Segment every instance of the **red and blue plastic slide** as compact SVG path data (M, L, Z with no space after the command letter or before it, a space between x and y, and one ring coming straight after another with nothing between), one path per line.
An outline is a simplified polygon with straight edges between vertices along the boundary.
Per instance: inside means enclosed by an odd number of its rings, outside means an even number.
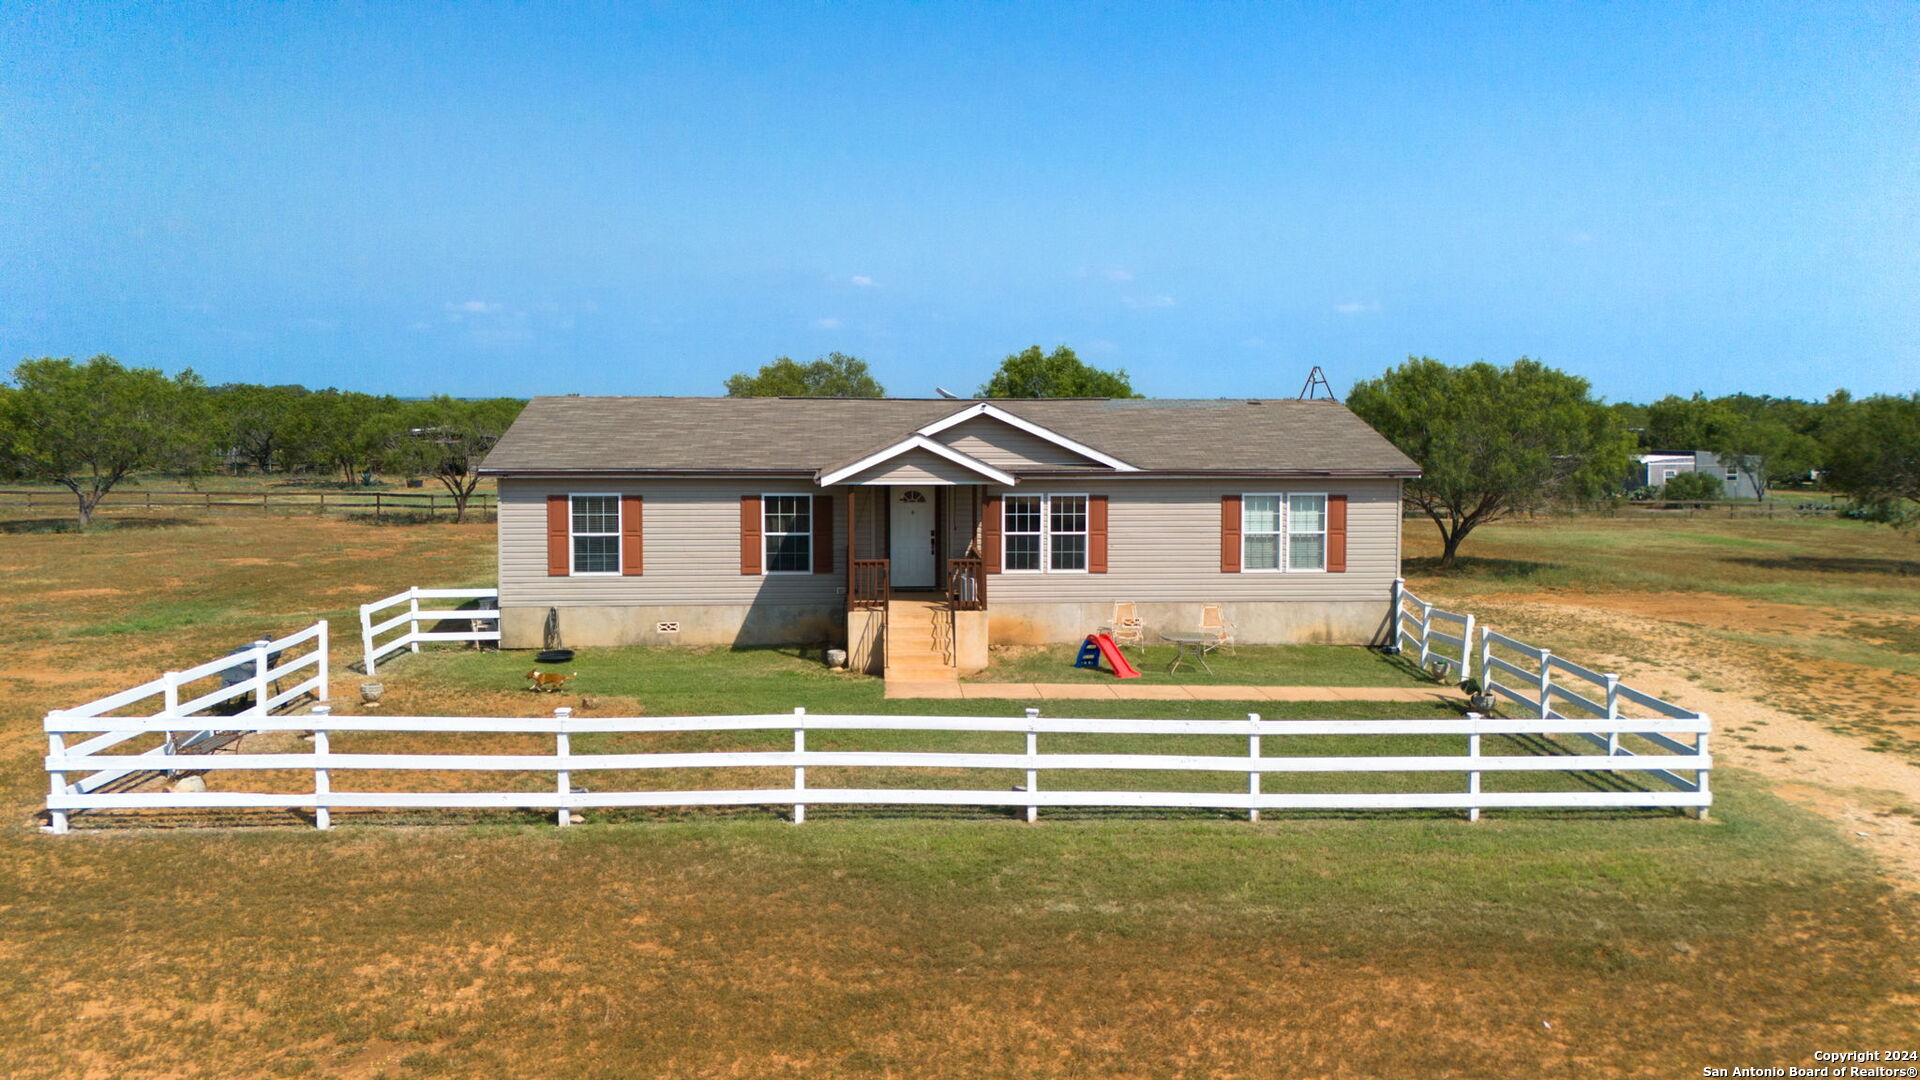
M1104 657L1116 676L1123 679L1140 677L1141 673L1131 665L1109 634L1100 633L1087 636L1081 647L1074 666L1078 667L1099 668L1099 657Z

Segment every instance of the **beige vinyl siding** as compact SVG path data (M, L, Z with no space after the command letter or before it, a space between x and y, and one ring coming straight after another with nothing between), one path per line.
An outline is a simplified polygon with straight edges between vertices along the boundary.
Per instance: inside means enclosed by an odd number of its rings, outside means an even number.
M983 479L982 474L924 449L914 449L847 479L844 483L859 485L947 485L980 483Z
M1030 481L1002 494L1109 494L1108 574L1003 572L993 578L989 604L1126 600L1141 602L1372 601L1384 599L1398 570L1400 519L1399 480L1347 480L1311 482L1145 480L1123 481ZM1340 493L1348 496L1347 571L1340 573L1223 573L1220 569L1221 496L1228 493Z
M938 441L995 466L1016 471L1022 468L1072 466L1090 466L1104 473L1110 469L1059 445L994 419L983 417L964 422L932 436Z
M889 558L886 515L889 511L890 489L886 487L863 488L853 495L858 522L855 537L857 557L863 559Z
M820 494L818 489L804 482L700 480L595 480L578 482L503 478L499 484L499 579L502 606L701 605L844 603L846 497L836 492L833 528L834 574L743 575L740 571L740 497L752 494ZM575 492L638 494L644 496L644 576L549 577L547 573L545 521L547 495Z

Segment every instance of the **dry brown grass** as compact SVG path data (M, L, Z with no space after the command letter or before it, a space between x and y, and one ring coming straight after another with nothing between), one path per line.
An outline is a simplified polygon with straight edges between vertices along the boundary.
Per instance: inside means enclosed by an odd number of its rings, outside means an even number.
M1021 823L972 815L825 814L799 829L751 812L561 830L537 823L441 827L108 830L52 839L30 826L41 796L39 714L78 701L410 584L488 580L492 527L377 528L334 520L258 516L240 521L75 535L0 534L11 589L0 599L0 804L15 827L0 831L0 1071L18 1077L813 1076L858 1077L1679 1076L1712 1064L1808 1063L1814 1049L1920 1040L1911 907L1823 823L1729 773L1714 824L1661 815L1500 817L1472 826L1439 817L1294 817L1259 824L1174 815ZM484 704L546 710L552 701L502 690ZM446 692L407 684L403 664L388 681L398 699Z

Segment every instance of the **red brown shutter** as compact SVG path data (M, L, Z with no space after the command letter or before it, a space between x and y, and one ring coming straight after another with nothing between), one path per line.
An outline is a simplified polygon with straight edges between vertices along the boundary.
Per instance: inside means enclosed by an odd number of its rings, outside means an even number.
M1108 495L1090 495L1088 510L1088 569L1090 573L1106 573L1108 569Z
M630 494L621 496L621 573L626 576L641 576L644 572L643 496Z
M830 494L821 494L813 496L812 523L813 572L817 574L830 574L834 572L834 497Z
M1328 495L1327 504L1327 571L1332 572L1344 572L1347 568L1347 540L1348 496L1343 494Z
M1000 574L1002 561L1001 518L1002 497L995 493L985 493L982 500L981 547L984 572L988 574Z
M1241 571L1242 531L1242 496L1238 494L1222 495L1221 502L1221 572L1226 573L1237 573Z
M571 560L570 545L570 500L567 494L548 494L547 499L547 572L549 576L569 576Z
M741 499L740 522L740 567L742 575L760 575L763 555L761 496L757 495L743 495Z

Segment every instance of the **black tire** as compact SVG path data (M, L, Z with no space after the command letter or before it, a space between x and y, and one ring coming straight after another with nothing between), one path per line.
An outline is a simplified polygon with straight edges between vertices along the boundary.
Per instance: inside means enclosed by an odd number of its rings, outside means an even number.
M574 651L570 649L541 650L535 657L535 662L542 664L558 664L571 663L574 659Z

